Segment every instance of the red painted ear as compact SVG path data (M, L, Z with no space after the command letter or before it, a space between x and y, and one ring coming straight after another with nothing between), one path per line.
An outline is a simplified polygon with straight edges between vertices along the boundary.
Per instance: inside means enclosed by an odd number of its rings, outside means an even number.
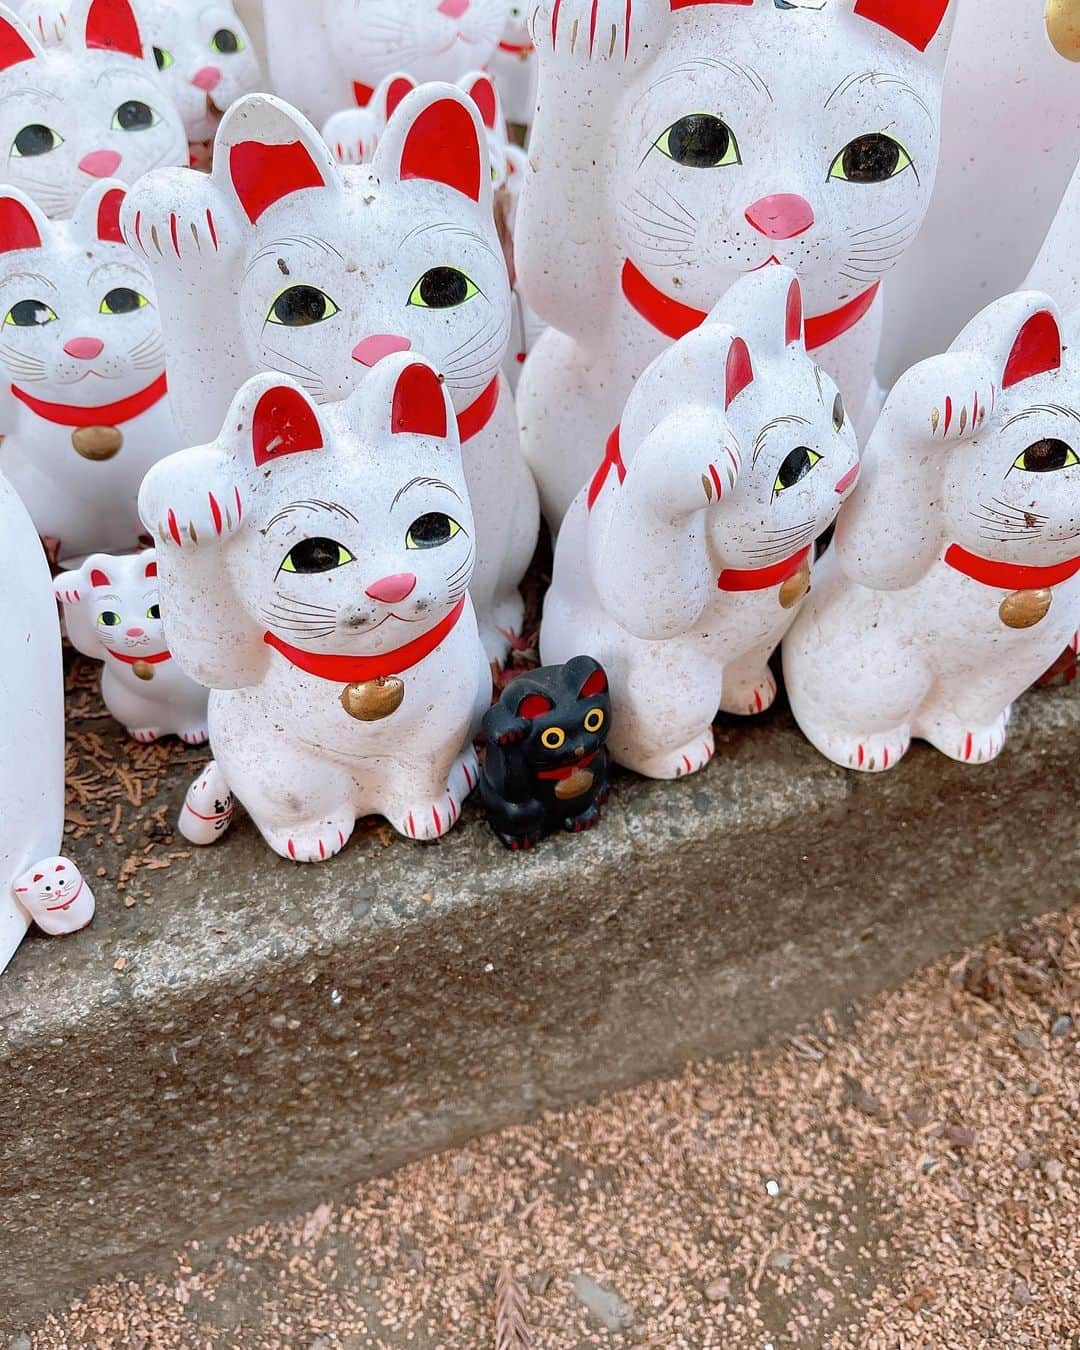
M468 92L479 111L484 125L490 130L494 130L496 125L497 109L497 99L494 85L489 77L482 76L474 80Z
M391 433L407 433L444 438L447 434L447 419L445 398L439 378L429 366L414 362L406 367L399 376L394 390L391 419Z
M354 80L353 85L353 90L354 100L357 107L367 107L371 101L374 91L374 87Z
M785 334L785 345L791 345L799 342L803 336L803 312L801 288L797 279L792 281L788 294L786 305Z
M85 34L86 47L91 48L123 53L141 59L143 55L143 47L137 21L129 0L93 0L88 11Z
M126 195L124 189L116 188L106 192L99 203L97 215L97 234L100 241L122 244L125 242L120 226L120 212Z
M670 0L670 8L672 12L685 8L702 4L711 4L715 3L724 4L733 4L747 6L754 4L754 0Z
M854 14L883 27L921 51L925 51L936 34L952 0L855 0Z
M91 586L95 588L105 586L109 586L112 584L107 574L103 571L99 569L92 569L90 579Z
M151 561L146 566L144 573L144 577L147 579L156 579L158 574L156 561Z
M1002 379L1002 387L1007 388L1041 373L1060 368L1061 362L1061 337L1057 322L1049 311L1040 311L1030 317L1018 333L1009 356Z
M323 439L318 419L312 407L296 389L285 386L276 386L266 391L260 398L254 413L252 427L252 444L254 461L256 468L290 454L322 449Z
M531 693L524 698L517 708L517 716L525 719L532 720L542 716L554 708L553 702L541 694Z
M268 208L279 200L301 190L328 186L308 151L300 141L282 144L267 144L255 141L238 142L230 150L229 167L232 184L243 209L253 226Z
M597 669L586 680L579 693L579 699L586 699L597 696L608 690L608 683L605 673L602 669Z
M725 408L729 408L734 400L755 378L748 349L743 339L736 337L729 350L726 365L726 395Z
M0 201L0 252L6 252L40 247L42 242L39 230L33 217L24 204L11 197L2 197Z
M462 193L475 201L479 200L481 185L481 151L474 122L464 105L447 97L427 106L416 118L406 137L401 156L399 174L402 180L417 179L440 182Z
M385 101L385 115L388 120L402 100L417 87L412 80L404 76L400 76L392 80L386 92Z
M20 26L5 19L0 19L0 72L22 62L34 59L36 54Z

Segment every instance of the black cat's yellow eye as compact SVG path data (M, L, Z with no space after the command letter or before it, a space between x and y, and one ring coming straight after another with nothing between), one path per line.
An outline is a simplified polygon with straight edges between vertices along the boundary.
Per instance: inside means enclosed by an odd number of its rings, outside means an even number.
M223 28L216 31L210 41L211 50L221 54L235 54L244 49L244 42L234 30Z
M599 708L592 708L585 716L583 724L586 730L591 733L595 733L599 731L603 725L605 718L603 710Z
M7 326L24 327L43 326L56 320L58 316L50 306L37 299L28 299L16 303L4 316L3 323Z
M429 549L438 547L448 542L460 532L461 526L448 515L438 512L429 512L414 520L406 535L406 547L410 549Z
M562 747L566 739L566 735L563 729L556 727L549 727L541 735L541 743L547 749L552 750L556 750Z
M296 574L317 574L334 570L353 561L355 557L343 544L325 537L307 538L292 547L281 564L280 571Z
M428 270L418 281L410 294L408 304L423 308L444 309L460 306L479 294L479 289L469 276L459 269L451 266L438 266Z
M804 446L800 446L790 451L781 464L773 488L774 495L781 493L804 479L822 458L821 454Z
M9 152L12 158L40 156L49 153L63 143L63 138L54 130L43 124L30 124L22 128L16 135Z
M835 431L839 432L843 428L845 421L845 407L841 396L838 392L834 400L832 415L832 423Z
M112 130L120 130L128 132L135 132L148 129L158 124L161 119L157 112L149 105L139 100L128 100L117 108L113 116L110 126Z
M311 285L301 284L289 286L281 292L272 303L266 317L266 322L292 327L304 327L324 322L339 313L339 308L333 300L321 290Z
M855 183L867 184L884 182L898 175L913 164L909 153L899 141L885 133L868 133L854 139L839 152L830 168L829 177Z
M1076 451L1065 442L1054 438L1045 438L1031 444L1014 460L1013 468L1036 473L1054 472L1077 465L1080 461Z
M146 612L146 617L152 620L159 621L161 617L159 604L155 604L151 605Z
M174 56L168 51L159 47L155 46L153 52L156 64L159 71L163 71L174 65Z
M110 627L120 626L122 620L120 615L114 611L103 611L98 617L97 621L99 625Z
M701 112L684 116L667 128L655 142L655 148L668 158L684 167L699 168L718 168L742 162L734 133L722 119L712 114Z
M147 297L131 288L125 287L118 287L111 290L103 298L100 304L99 313L106 315L118 315L130 313L147 306L149 302Z

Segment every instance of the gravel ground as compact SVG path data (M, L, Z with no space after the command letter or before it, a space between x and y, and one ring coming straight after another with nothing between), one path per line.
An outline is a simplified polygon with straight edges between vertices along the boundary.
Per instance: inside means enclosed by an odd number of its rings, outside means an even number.
M1080 910L1080 904L948 963L935 965L839 1022L828 1016L788 1042L723 1062L692 1065L682 1076L502 1132L338 1196L289 1223L266 1225L213 1245L190 1243L167 1275L138 1273L101 1285L13 1342L21 1350L73 1347L419 1347L574 1350L580 1347L892 1347L1031 1346L1043 1350L1080 1348Z

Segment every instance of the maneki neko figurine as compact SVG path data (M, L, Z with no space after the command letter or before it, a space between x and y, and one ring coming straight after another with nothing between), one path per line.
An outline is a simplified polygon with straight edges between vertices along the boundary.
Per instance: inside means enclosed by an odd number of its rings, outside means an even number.
M339 164L361 165L371 161L381 135L390 117L403 98L417 87L417 83L408 74L399 71L388 75L376 89L365 107L346 107L331 115L323 125L321 134Z
M152 49L143 39L130 0L72 0L62 39L47 47L15 13L0 4L0 144L5 145L4 182L27 194L51 217L69 217L88 188L106 177L129 185L153 167L188 163L187 139L179 113L159 76Z
M552 587L546 598L540 644L544 663L560 663L585 650L604 666L610 682L612 717L608 746L615 761L650 778L680 778L704 767L715 753L712 723L718 709L750 716L769 708L777 691L768 661L810 590L815 541L831 523L858 479L859 461L855 435L837 386L806 352L801 288L791 270L777 266L738 281L702 325L659 356L638 381L588 485L574 501L557 542Z
M348 106L367 107L376 88L392 71L405 70L418 82L454 81L470 70L485 67L496 49L506 23L507 0L309 0L301 7L293 0L264 0L267 49L272 89L320 126L333 113Z
M696 327L733 282L746 273L783 263L799 273L806 302L806 346L838 385L853 418L858 418L871 386L881 327L880 282L915 236L930 200L937 166L942 75L958 0L831 0L827 3L712 0L541 0L532 23L540 68L538 105L516 235L517 272L526 299L554 329L540 341L523 371L519 400L524 450L537 478L545 515L556 525L591 471L593 447L609 436L637 375L670 343Z
M207 690L190 679L172 658L163 629L155 551L145 550L127 556L91 555L80 568L57 576L53 589L64 610L68 638L82 654L102 662L101 695L106 708L137 742L148 742L173 734L191 746L207 741Z
M263 373L240 389L215 444L180 452L150 470L139 498L143 519L158 541L159 575L173 654L191 677L210 687L210 734L215 768L194 784L179 825L192 841L206 842L207 817L228 815L234 793L274 851L297 862L327 859L344 848L359 815L378 813L407 838L435 839L453 826L478 773L472 740L491 695L491 676L468 593L476 542L454 414L447 391L430 365L402 351L388 356L346 401L318 408L298 383ZM189 809L206 799L197 817Z
M505 29L490 60L488 67L497 85L507 120L514 127L526 129L532 124L536 105L537 65L535 46L529 33L527 4L523 1L511 4Z
M512 394L500 370L511 327L511 288L493 216L493 185L483 124L473 101L453 85L428 84L405 96L387 123L370 166L341 168L312 126L297 111L268 95L251 95L233 106L220 124L211 176L166 170L146 177L126 203L125 237L154 273L170 355L170 388L178 418L190 444L214 438L238 385L263 369L290 375L320 404L343 399L390 353L413 350L436 365L454 404L478 536L472 592L484 642L493 659L504 657L523 617L518 585L533 555L540 521L535 487L522 455Z
M52 221L21 191L0 188L0 427L0 466L27 506L38 531L60 558L75 560L92 551L134 548L142 532L137 513L138 486L149 465L180 446L167 392L164 344L148 268L124 244L119 219L125 188L108 179L88 189L71 220Z
M1080 362L1074 340L1065 343L1055 304L1039 292L1020 292L994 303L972 320L946 353L909 369L892 390L866 451L862 482L842 516L820 579L784 644L784 674L792 708L803 732L824 755L843 766L872 773L895 768L916 736L963 763L985 763L1001 753L1011 704L1067 646L1080 624L1080 463L1077 407L1080 402Z

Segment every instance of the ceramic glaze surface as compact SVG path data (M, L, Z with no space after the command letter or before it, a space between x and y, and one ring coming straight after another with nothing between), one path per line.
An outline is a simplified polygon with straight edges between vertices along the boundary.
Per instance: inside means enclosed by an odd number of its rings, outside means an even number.
M467 591L475 554L474 528L450 400L430 366L401 351L385 358L348 400L318 409L297 383L261 374L240 390L216 443L177 454L150 471L139 499L143 518L157 540L161 591L174 656L192 677L212 688L209 722L216 776L193 798L200 818L226 812L228 789L242 802L272 849L295 861L320 861L343 848L359 815L380 814L408 838L433 839L451 827L478 775L471 739L490 700L491 678ZM195 841L200 831L182 816L181 829Z
M779 7L770 0L668 6L668 0L543 0L532 21L540 66L539 103L516 239L518 272L526 299L553 328L530 359L521 384L520 411L526 454L540 483L544 512L556 523L591 470L637 375L666 345L695 326L738 277L777 262L796 269L804 287L808 344L857 418L871 382L880 329L879 282L910 242L926 212L937 168L941 82L956 0L919 0L907 7L881 0Z
M541 657L554 664L586 650L605 666L611 688L612 721L608 745L614 760L651 778L676 778L705 767L715 750L711 723L718 709L750 716L769 707L777 690L767 663L809 589L815 539L827 528L858 479L856 437L834 382L805 352L800 287L791 270L777 266L737 282L705 322L658 357L636 384L603 463L572 505L559 537L541 632Z
M947 352L913 367L894 387L867 448L862 482L840 519L830 561L783 646L788 696L801 729L821 752L842 766L873 772L894 768L917 736L958 761L985 764L1004 746L1010 705L1070 643L1080 622L1080 443L1077 433L1080 368L1075 345L1063 343L1057 312L1049 296L1024 291L994 303L973 320Z

